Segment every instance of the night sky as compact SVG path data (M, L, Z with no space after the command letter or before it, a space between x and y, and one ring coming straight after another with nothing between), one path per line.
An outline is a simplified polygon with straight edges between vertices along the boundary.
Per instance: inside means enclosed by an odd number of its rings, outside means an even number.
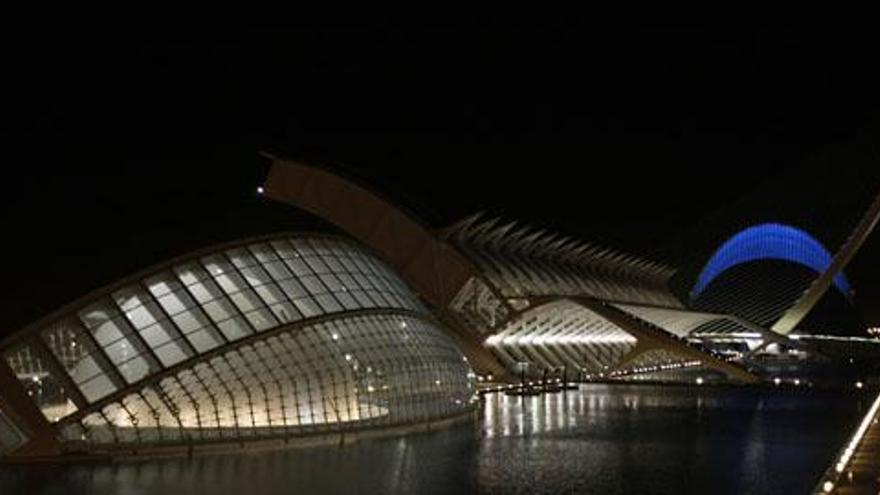
M0 333L7 333L94 288L173 255L246 235L299 229L314 224L289 208L265 202L253 193L268 167L258 150L329 167L368 182L437 227L482 210L640 253L688 228L696 220L771 180L809 165L812 155L876 135L878 106L873 35L857 28L833 30L804 27L723 28L646 24L643 19L615 16L579 21L563 18L531 23L480 19L451 26L409 24L402 30L384 22L342 18L325 25L242 29L76 28L6 32L3 41L6 135L2 219L7 280L0 303ZM875 238L848 270L867 308L880 296L880 270L875 268L880 244Z

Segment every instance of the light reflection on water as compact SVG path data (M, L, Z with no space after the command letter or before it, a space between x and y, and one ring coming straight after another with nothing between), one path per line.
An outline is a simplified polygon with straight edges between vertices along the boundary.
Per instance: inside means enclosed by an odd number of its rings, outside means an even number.
M420 493L755 493L807 493L857 419L861 400L848 393L771 391L673 387L588 385L577 391L521 398L494 394L486 397L479 423L411 437L366 441L342 448L332 447L111 464L0 467L0 493L36 494L228 494L251 493L286 494L337 493L355 494Z

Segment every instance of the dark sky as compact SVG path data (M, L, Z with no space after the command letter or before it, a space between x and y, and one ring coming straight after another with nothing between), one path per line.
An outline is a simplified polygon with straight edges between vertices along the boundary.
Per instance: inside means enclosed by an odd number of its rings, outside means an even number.
M534 23L481 19L452 26L408 24L405 29L351 17L320 26L204 30L130 27L23 30L4 34L5 138L2 223L4 230L8 282L3 285L0 332L8 331L84 292L167 257L215 242L259 233L302 228L304 220L288 208L267 204L253 194L267 166L257 150L324 164L368 182L438 226L483 209L621 248L641 251L685 229L697 218L730 202L767 181L806 164L812 155L874 130L878 109L873 30L785 26L724 28L653 24L634 17L611 16L588 20L546 19ZM863 288L878 285L872 257L859 258L851 269L865 271Z

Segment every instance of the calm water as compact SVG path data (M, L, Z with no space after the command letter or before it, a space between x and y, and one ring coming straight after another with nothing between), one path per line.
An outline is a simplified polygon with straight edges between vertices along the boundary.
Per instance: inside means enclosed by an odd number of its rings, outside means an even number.
M407 437L366 441L350 446L212 456L146 462L76 466L0 467L0 493L5 494L240 494L249 493L284 494L343 493L347 494L518 493L597 493L608 494L671 493L759 493L791 495L808 492L849 433L867 402L864 396L827 392L795 392L675 387L591 385L568 393L526 398L487 396L480 424Z

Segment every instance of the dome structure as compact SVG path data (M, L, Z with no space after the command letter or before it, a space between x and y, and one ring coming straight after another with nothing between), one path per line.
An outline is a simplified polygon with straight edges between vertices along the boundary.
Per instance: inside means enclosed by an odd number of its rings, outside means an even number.
M473 374L466 359L406 284L382 262L350 239L313 234L273 236L234 243L176 259L92 293L4 340L1 345L3 385L0 395L0 455L50 455L71 452L146 451L150 449L266 439L425 422L469 412L474 394Z

